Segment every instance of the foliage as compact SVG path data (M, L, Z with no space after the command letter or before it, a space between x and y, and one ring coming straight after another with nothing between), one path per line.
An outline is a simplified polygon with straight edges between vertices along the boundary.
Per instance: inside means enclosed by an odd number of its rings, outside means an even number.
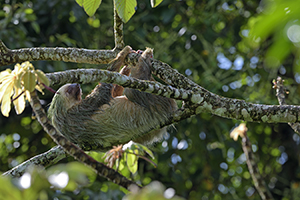
M103 0L76 0L77 3L82 7L83 7L85 11L90 17L93 16L100 5L102 1Z
M89 168L80 163L76 162L71 162L67 164L62 164L51 167L45 171L44 169L33 167L28 170L20 179L13 179L12 181L7 177L0 177L0 182L5 187L1 187L0 191L0 199L12 199L17 200L28 199L47 199L52 198L65 199L76 198L81 199L85 199L90 196L89 191L80 192L81 188L89 186L91 187L96 179L96 174ZM98 185L98 189L101 191L105 191L108 189L104 186ZM115 198L118 196L120 197L121 193L116 194L111 196L107 195L108 198ZM61 192L56 192L57 190L61 190ZM95 199L98 195L94 195ZM99 199L101 196L99 193Z
M177 196L174 196L175 191L171 188L165 189L163 185L160 183L156 181L154 181L142 189L137 191L132 192L132 193L127 195L124 199L127 200L141 200L139 199L148 200L156 199L159 200L165 200L169 199L174 200L182 200L184 199Z
M21 114L25 108L25 99L30 100L30 93L36 89L42 93L43 84L47 86L50 84L48 79L45 75L41 70L35 70L32 64L28 62L25 62L21 64L16 64L12 72L10 69L0 72L0 95L1 111L4 116L8 117L11 107L11 102L13 102L17 114ZM11 96L13 98L11 101Z
M106 162L108 166L112 168L113 167L117 170L123 171L122 170L124 169L125 165L133 175L137 172L138 164L138 158L140 157L144 159L153 164L154 164L155 167L157 165L143 155L148 154L154 160L154 156L150 149L143 145L138 143L133 143L135 142L131 141L130 142L124 145L120 145L109 151L103 156L105 159L104 161Z
M299 73L300 68L299 61L299 48L300 38L299 34L300 28L299 20L300 14L299 16L300 10L297 1L287 1L277 0L273 2L266 2L266 7L263 13L257 16L250 18L247 25L243 31L249 31L249 34L245 34L245 39L248 44L254 48L257 48L271 36L272 36L272 44L269 48L264 59L265 63L269 67L273 67L277 68L281 65L290 53L294 53L296 58L294 62L294 70Z
M0 188L0 199L11 199L15 200L30 199L47 199L51 198L64 199L89 199L92 194L88 191L81 191L82 188L87 187L91 187L95 182L97 176L91 169L86 167L82 164L77 162L72 162L70 163L57 165L47 169L45 174L44 169L38 168L32 168L19 179L12 180L8 177L0 177L0 183L4 186ZM123 198L130 200L141 199L153 199L164 200L168 199L175 200L179 200L183 199L174 195L174 190L165 188L162 184L156 181L150 184L141 190L136 189L134 193L129 194ZM115 191L114 193L109 194L104 197L101 193L93 195L93 198L102 199L100 198L111 199L120 199L122 192ZM97 185L100 192L107 192L108 189L106 185ZM110 185L111 189L116 188L112 185ZM55 190L61 190L58 194Z
M143 49L147 46L154 48L155 58L167 63L194 81L212 92L228 97L244 99L249 102L268 104L278 104L270 82L278 75L282 75L290 92L287 101L291 104L300 104L298 96L300 81L296 59L288 52L298 53L298 45L286 38L288 34L286 27L291 27L298 24L289 25L293 17L298 18L296 11L300 6L291 6L295 1L271 1L267 4L252 0L246 1L199 1L195 0L179 1L165 0L153 10L148 0L139 0L135 14L124 26L125 43L136 49ZM253 186L240 143L232 140L229 135L230 131L241 122L224 119L205 113L174 125L177 130L171 130L164 140L153 147L158 164L157 169L142 160L138 162L138 172L131 176L134 180L138 180L141 184L146 185L155 180L159 180L168 188L173 188L176 194L188 199L260 199ZM57 0L47 1L27 0L16 4L9 1L0 4L0 25L1 29L0 37L9 48L54 46L87 48L92 49L112 49L114 44L112 23L113 15L112 1L103 1L100 8L93 18L88 18L81 7L72 0L61 1ZM300 137L285 124L265 124L247 123L248 136L252 143L252 149L259 158L258 165L268 186L276 199L296 199L299 192L299 147ZM0 117L0 170L5 171L31 157L47 150L54 145L36 122L30 118L31 110L26 106L24 111L20 116L10 113L10 118ZM51 197L65 194L76 199L85 196L76 196L77 192L86 195L90 198L119 199L126 194L121 189L101 178L89 179L89 184L80 183L75 193L59 189L52 190ZM60 62L41 62L32 63L36 68L49 72L75 68L100 67ZM267 66L265 61L267 53L272 48L277 49L276 42L285 38L289 45L280 46L276 55L280 54L280 65ZM252 33L262 33L259 45L252 40ZM49 92L45 92L43 99L45 107L50 101L52 96ZM284 15L284 6L294 11L295 15ZM86 94L92 89L93 85L84 85L83 89ZM267 7L273 8L274 3L283 5L277 6L265 13ZM60 163L72 161L70 157ZM274 19L271 24L266 20ZM7 187L10 181L5 181ZM255 44L254 48L248 44Z
M131 19L134 14L136 10L137 5L137 1L135 0L114 0L114 4L116 5L116 9L118 14L124 23L126 23ZM76 0L77 4L84 8L84 10L88 16L92 17L95 13L96 11L99 7L102 1L103 0ZM157 0L159 1L153 0L149 0L151 1L151 5L153 8L158 6L163 0Z

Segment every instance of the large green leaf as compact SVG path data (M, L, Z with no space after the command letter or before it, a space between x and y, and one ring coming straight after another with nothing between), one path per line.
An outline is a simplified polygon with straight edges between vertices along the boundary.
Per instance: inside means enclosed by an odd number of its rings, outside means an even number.
M82 7L83 5L84 0L77 0L75 1L79 4L78 5Z
M137 4L136 0L115 0L116 8L118 13L120 17L124 23L128 22L135 12L135 7L136 9Z
M99 7L102 1L103 0L84 0L83 3L83 7L85 11L90 17L94 15L96 11Z

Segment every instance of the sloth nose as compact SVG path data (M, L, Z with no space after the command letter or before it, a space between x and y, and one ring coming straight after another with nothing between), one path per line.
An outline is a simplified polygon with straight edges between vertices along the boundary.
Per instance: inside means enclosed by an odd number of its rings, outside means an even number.
M72 83L74 84L70 84L67 88L66 92L69 94L75 93L80 90L80 84L76 83Z

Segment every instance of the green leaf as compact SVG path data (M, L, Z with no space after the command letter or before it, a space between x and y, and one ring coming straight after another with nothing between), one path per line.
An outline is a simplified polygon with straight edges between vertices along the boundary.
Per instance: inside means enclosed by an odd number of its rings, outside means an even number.
M46 76L43 71L39 70L37 70L35 71L38 77L38 79L40 83L43 83L48 86L50 85L50 81L49 80Z
M9 85L13 85L14 84L12 79L10 75L8 75L1 80L0 89L0 104L3 98L6 94L7 87L9 87Z
M137 5L137 4L136 0L115 0L115 1L117 12L124 23L127 23L133 15L135 13L135 9Z
M287 22L298 18L298 14L300 10L298 4L300 3L297 1L279 1L276 3L269 4L265 10L264 14L262 14L257 17L250 18L248 22L248 26L250 29L249 38L249 42L251 46L257 47L257 43L260 43L266 40L270 34L271 35L277 28L279 32L281 28L285 26ZM287 11L286 8L289 8L290 11L287 15Z
M77 4L82 7L83 5L84 0L76 0Z
M83 3L83 7L85 11L90 17L94 15L96 11L99 7L102 1L103 0L84 0Z
M284 60L290 53L292 49L293 45L293 44L281 35L277 35L279 36L274 39L276 39L274 43L268 50L266 54L265 62L266 66L275 68L279 67Z
M1 111L4 116L8 117L9 115L9 113L11 109L11 97L13 93L13 89L14 83L12 80L8 86L7 84L7 86L4 93L5 95L3 97L1 107Z
M29 72L29 70L25 72L22 79L23 81L23 82L25 89L29 91L30 92L34 91L36 84L36 78L35 74L31 69Z
M132 174L136 173L138 165L137 160L137 156L133 154L129 153L127 153L125 154L128 168Z
M38 34L41 32L40 26L37 22L33 21L35 22L31 22L31 25L35 32Z
M11 75L11 70L10 69L6 69L6 70L0 72L0 84Z
M155 158L153 153L150 149L143 145L139 144L140 145L141 145L144 151L153 159Z
M125 155L124 155L121 160L117 159L116 164L116 168L118 171L122 171L124 169L125 165L125 160L124 159Z
M152 8L153 7L154 8L158 6L163 0L150 0Z
M15 99L14 101L13 102L15 109L15 110L17 114L21 114L24 111L25 107L25 102L24 95L25 94L21 95L22 93L21 82L19 78L15 81L14 90L16 91L14 92L13 99ZM14 98L18 98L16 99Z
M10 199L19 200L23 199L21 190L20 190L13 185L9 177L1 176L0 177L0 185L1 183L0 192L0 199Z
M31 25L33 29L34 29L37 34L41 33L40 32L40 28L39 24L35 21L34 21L30 23L32 24Z

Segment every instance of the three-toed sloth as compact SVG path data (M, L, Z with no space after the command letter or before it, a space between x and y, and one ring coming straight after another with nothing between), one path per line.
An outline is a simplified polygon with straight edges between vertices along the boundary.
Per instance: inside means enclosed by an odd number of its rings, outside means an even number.
M131 140L139 143L150 144L160 140L166 132L166 127L155 130L167 121L177 108L176 102L172 99L143 92L133 89L124 88L118 85L101 83L84 99L81 98L82 92L79 84L67 84L61 87L55 95L49 108L48 113L52 123L58 131L74 143L86 149L103 151L109 149L119 144L124 144ZM135 78L145 80L153 80L151 73L152 65L150 59L153 55L152 49L147 48L140 56L135 66L125 66L119 73L129 75ZM119 71L120 67L124 65L124 59L130 53L134 53L128 45L118 55L109 65L108 69L112 71Z

